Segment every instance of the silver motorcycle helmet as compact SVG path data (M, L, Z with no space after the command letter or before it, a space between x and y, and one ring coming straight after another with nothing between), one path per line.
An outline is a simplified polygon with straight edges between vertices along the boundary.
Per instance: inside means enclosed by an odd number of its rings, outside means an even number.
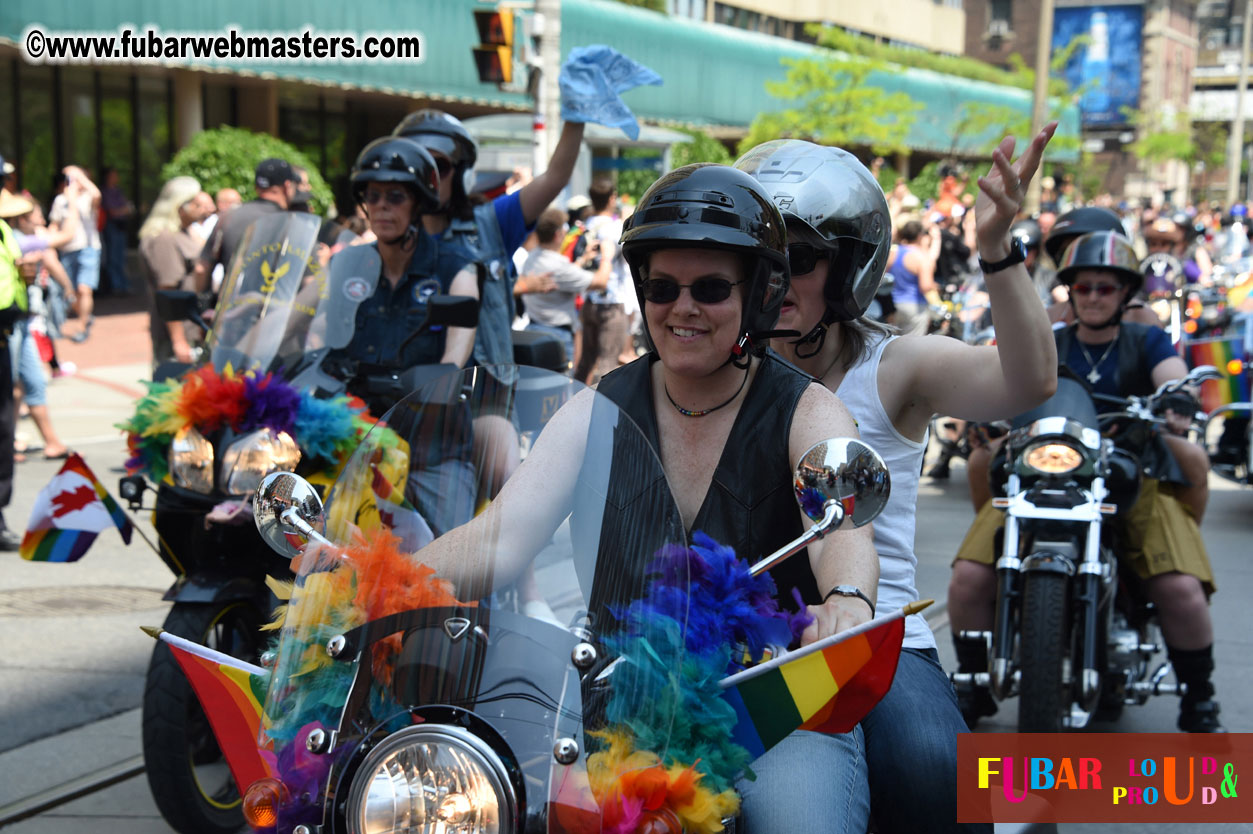
M823 146L800 140L775 140L756 146L733 164L759 181L783 214L788 229L790 270L794 276L812 271L818 257L830 259L824 292L827 308L821 325L861 318L872 303L883 278L891 242L891 220L886 198L874 176L854 155L839 148Z

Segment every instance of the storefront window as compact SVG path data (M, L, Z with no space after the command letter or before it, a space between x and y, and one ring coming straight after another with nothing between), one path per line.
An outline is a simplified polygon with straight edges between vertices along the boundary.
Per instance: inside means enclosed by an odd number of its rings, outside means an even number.
M18 79L20 118L21 156L14 161L18 167L19 185L37 197L45 209L50 205L52 197L51 179L57 167L57 155L55 150L53 116L53 71L51 67L14 63Z
M130 93L131 75L128 71L102 70L100 79L101 95L100 108L101 120L99 126L101 146L101 169L111 167L117 170L119 178L119 186L132 202L136 201L138 193L134 167L135 163L132 102ZM101 173L99 185L103 188L105 184Z
M137 135L139 143L139 205L142 211L151 205L162 185L161 170L172 154L171 139L170 80L162 77L139 76L137 80L138 86L138 116Z

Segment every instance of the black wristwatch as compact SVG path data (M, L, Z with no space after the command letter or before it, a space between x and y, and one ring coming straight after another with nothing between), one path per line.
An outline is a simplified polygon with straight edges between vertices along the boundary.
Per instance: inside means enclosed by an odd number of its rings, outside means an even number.
M841 584L832 589L823 599L824 604L832 595L861 598L871 609L872 617L875 617L875 606L868 596L855 586Z
M1011 237L1010 244L1010 252L1004 259L994 262L987 262L980 256L979 265L984 274L995 273L1017 264L1025 262L1027 254L1026 246L1022 239L1017 237Z

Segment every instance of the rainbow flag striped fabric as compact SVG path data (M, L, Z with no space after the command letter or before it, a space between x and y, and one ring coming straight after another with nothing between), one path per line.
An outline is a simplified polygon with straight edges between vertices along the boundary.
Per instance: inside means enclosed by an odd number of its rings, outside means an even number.
M1213 365L1223 373L1225 379L1205 381L1201 386L1200 399L1203 410L1211 412L1220 406L1232 403L1250 401L1250 375L1248 371L1232 376L1227 366L1231 360L1253 358L1246 356L1245 339L1241 334L1219 338L1188 342L1187 346L1186 359L1191 369L1201 365Z
M738 721L732 738L755 756L759 756L798 728L834 734L848 732L874 707L890 688L899 658L907 609L878 618L722 680L723 698L736 710Z
M145 627L144 631L167 645L189 681L208 719L223 755L242 795L254 781L274 775L270 763L261 755L258 745L261 727L262 707L269 681L269 672L265 669L205 647L160 629Z
M61 469L37 496L20 548L22 558L33 561L72 562L82 557L100 532L116 525L124 542L129 544L133 530L132 522L77 453L71 453Z

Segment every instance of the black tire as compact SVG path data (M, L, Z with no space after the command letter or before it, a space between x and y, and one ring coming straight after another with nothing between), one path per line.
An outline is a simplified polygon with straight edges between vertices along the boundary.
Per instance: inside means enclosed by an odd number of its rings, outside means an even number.
M1071 699L1069 689L1063 680L1063 662L1069 650L1068 627L1068 577L1060 573L1035 572L1026 574L1023 585L1019 647L1021 676L1019 690L1018 732L1058 732L1062 730L1062 718L1069 713Z
M147 777L154 800L166 822L181 834L229 834L244 827L241 798L215 740L207 720L188 681L166 643L158 642L148 668L143 704L142 738ZM174 604L163 626L168 632L254 663L261 652L260 614L251 602L234 601L216 604Z

